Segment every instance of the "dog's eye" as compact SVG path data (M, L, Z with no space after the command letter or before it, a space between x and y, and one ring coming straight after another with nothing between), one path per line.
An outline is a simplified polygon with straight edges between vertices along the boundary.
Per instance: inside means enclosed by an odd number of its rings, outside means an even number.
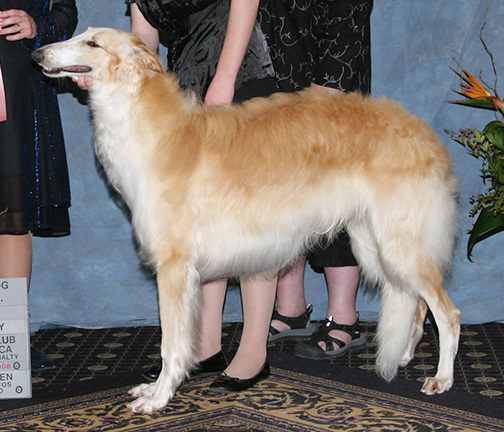
M95 41L91 40L89 40L88 42L87 40L87 45L91 47L96 48L100 47Z

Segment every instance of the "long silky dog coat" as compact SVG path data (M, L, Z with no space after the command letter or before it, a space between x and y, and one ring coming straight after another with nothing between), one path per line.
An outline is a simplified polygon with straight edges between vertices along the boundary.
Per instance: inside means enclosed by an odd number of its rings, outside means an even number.
M364 278L382 290L382 303L377 334L378 347L377 372L387 380L393 380L399 366L410 362L422 333L427 306L431 309L440 333L440 358L436 376L427 379L421 390L428 394L441 393L451 387L459 333L459 313L443 287L442 274L450 262L455 233L456 205L456 183L451 172L449 155L428 126L393 102L350 94L336 97L309 89L298 94L278 94L266 99L256 98L241 105L205 107L191 93L181 91L173 74L166 74L156 57L132 34L114 29L92 28L73 39L41 48L32 55L48 76L93 77L90 105L93 113L96 150L111 183L119 190L131 210L134 229L145 258L157 271L162 334L162 371L156 383L136 387L131 393L139 398L129 406L137 413L163 409L189 370L197 337L200 283L217 278L277 270L289 264L321 238L331 238L345 225Z

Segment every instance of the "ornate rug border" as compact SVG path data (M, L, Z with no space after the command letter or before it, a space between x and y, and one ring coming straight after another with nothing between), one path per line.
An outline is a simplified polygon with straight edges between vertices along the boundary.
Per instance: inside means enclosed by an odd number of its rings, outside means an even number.
M494 431L493 427L502 427L502 420L469 412L379 391L308 375L302 373L273 368L271 378L263 383L257 390L269 385L278 393L278 388L284 386L302 393L308 389L307 383L329 396L335 393L342 399L346 398L350 401L359 401L364 405L374 404L395 412L402 412L406 415L413 415L426 421L439 422L441 419L455 426L457 431ZM116 388L67 398L45 403L0 412L0 425L13 422L33 419L43 416L56 416L60 413L75 410L91 409L95 405L103 405L108 403L112 405L123 406L130 386ZM241 418L242 422L260 423L265 431L276 432L287 429L283 424L283 429L251 406L247 406L247 398L244 394L220 396L211 393L215 398L239 402L239 406L215 407L211 413L207 412L203 418L198 419L198 414L191 416L191 425L204 422L208 425L214 419L221 422L225 419ZM165 430L162 423L155 425L156 421L166 422L167 418L162 414L169 415L170 408L155 419L149 416L140 416L151 421L148 431ZM182 387L181 392L196 390L212 378L207 376L192 380L187 386ZM296 419L289 418L288 430L297 431L306 431L306 423ZM170 431L187 430L188 423L184 420L185 413L180 413L176 424L170 426ZM139 425L137 430L134 425L129 425L127 431L146 430L144 425ZM309 429L314 432L329 430L326 428L318 428L313 424ZM281 422L281 416L275 416L275 421Z

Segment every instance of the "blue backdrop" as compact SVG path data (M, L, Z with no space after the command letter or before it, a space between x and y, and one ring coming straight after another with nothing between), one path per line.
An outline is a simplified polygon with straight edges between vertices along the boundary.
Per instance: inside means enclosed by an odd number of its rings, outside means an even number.
M490 61L479 39L487 5L487 0L375 0L372 23L373 92L375 96L383 95L398 100L413 113L430 123L453 157L454 170L460 181L460 228L453 269L446 279L446 285L456 306L461 309L463 323L477 323L504 319L504 298L502 291L503 233L478 244L474 251L474 263L469 262L466 257L467 230L471 227L469 196L485 189L479 176L480 163L472 158L443 132L445 128L456 130L461 127L482 127L493 118L492 114L450 104L459 81L450 68L460 64L477 76L481 70L488 83L494 80ZM94 157L92 133L88 108L69 92L60 96L62 116L67 145L73 202L71 209L72 236L56 239L34 239L34 255L33 278L30 294L32 331L47 326L77 326L87 328L159 324L156 289L153 278L143 269L136 253L129 221L119 202L111 197ZM103 26L130 29L123 0L77 0L79 11L78 34L90 26ZM490 10L483 36L496 57L497 67L504 74L504 40L502 36L503 0L489 0ZM314 304L314 319L324 318L326 309L326 289L323 277L309 271L306 277L307 298ZM362 288L357 299L362 320L376 320L379 302L377 294ZM241 320L241 303L238 289L234 287L228 291L224 317L227 322Z

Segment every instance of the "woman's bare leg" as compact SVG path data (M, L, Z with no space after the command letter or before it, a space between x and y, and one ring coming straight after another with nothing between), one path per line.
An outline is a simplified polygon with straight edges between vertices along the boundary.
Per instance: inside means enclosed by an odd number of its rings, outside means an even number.
M32 244L31 233L26 234L15 235L7 234L0 234L0 278L20 278L25 277L27 280L27 285L29 286L31 274L32 258Z
M243 331L239 347L235 356L225 372L230 377L242 379L246 379L254 377L261 369L265 362L267 354L267 343L270 323L274 305L276 292L277 280L276 276L256 275L241 279L241 287L243 306L244 324Z

